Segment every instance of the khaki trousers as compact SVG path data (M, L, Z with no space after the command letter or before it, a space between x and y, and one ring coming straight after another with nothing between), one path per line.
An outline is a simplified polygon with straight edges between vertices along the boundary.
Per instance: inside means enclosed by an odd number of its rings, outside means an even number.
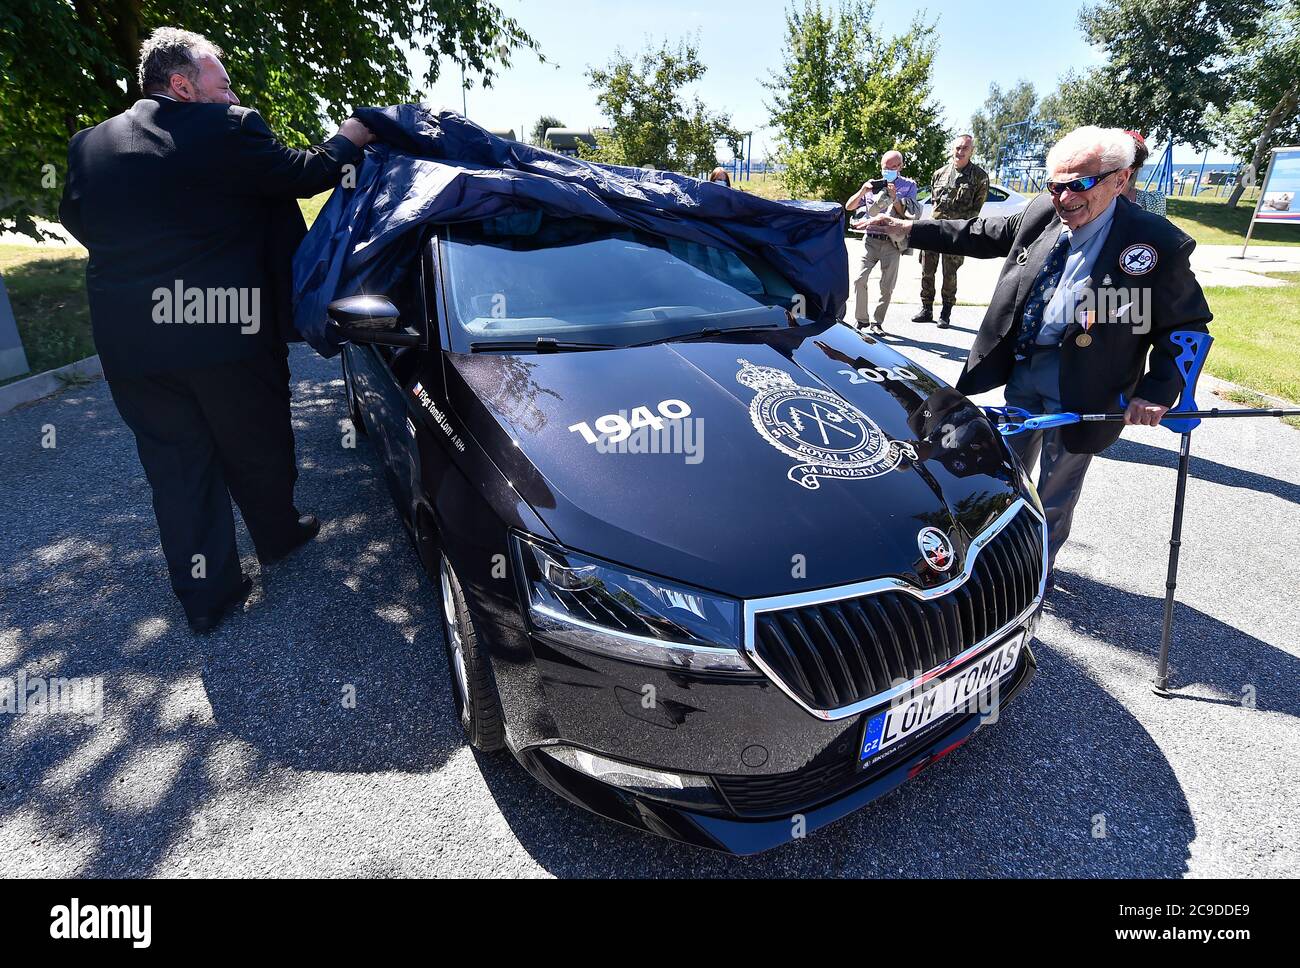
M878 265L880 270L879 289L879 298L873 318L877 324L883 325L897 280L901 256L899 249L889 240L864 238L863 252L854 284L855 298L855 319L859 326L866 325L870 320L868 313L868 287L871 273Z

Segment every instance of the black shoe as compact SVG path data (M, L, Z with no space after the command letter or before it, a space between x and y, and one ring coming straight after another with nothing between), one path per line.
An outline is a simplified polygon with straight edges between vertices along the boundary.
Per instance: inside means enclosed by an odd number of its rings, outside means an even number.
M934 321L932 314L932 307L923 305L920 312L912 318L911 322L922 323Z
M210 613L189 619L189 627L194 634L206 636L215 630L227 616L231 612L243 606L253 590L253 581L246 575L242 575L240 583L232 594L222 606Z
M295 535L288 547L281 552L270 556L259 555L259 562L263 565L271 565L283 560L299 548L316 537L321 528L321 521L313 514L307 514L299 517Z
M938 328L949 328L951 324L951 318L952 306L946 305L942 307L938 324Z

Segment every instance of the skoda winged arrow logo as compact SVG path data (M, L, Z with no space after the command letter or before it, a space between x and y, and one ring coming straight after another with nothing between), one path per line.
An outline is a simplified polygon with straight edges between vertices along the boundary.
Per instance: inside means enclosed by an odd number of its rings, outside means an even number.
M927 565L936 572L945 572L952 568L955 558L955 553L950 540L943 532L930 526L920 531L918 535L918 546Z

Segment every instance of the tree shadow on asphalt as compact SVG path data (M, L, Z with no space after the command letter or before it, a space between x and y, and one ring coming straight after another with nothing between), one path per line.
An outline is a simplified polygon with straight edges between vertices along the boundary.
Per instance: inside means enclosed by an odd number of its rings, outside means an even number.
M207 638L192 637L170 592L145 483L130 434L117 418L103 383L28 409L0 423L0 444L16 459L0 488L7 537L0 537L0 676L104 677L104 720L96 725L70 716L0 715L0 820L30 839L16 846L32 860L23 870L65 876L146 876L192 837L206 836L194 826L207 804L256 788L259 799L293 787L296 771L436 771L463 742L448 693L437 609L367 447L341 448L342 384L330 378L296 384L293 414L304 471L298 489L299 506L318 512L326 524L317 540L277 568L265 571L247 607ZM49 421L60 428L59 453L39 452L40 427ZM256 573L255 558L245 554L245 571Z
M1189 475L1194 478L1218 485L1252 490L1272 495L1293 503L1300 504L1300 485L1223 464L1197 456L1193 445ZM1104 452L1104 458L1124 462L1137 463L1177 470L1179 459L1177 452L1122 437Z
M1250 687L1256 710L1300 716L1300 698L1294 686L1300 679L1300 659L1176 599L1174 613L1174 635L1170 653L1170 684L1175 698L1205 701L1204 697L1177 696L1177 688L1204 686L1220 694L1221 700L1240 706L1245 688ZM1163 598L1135 593L1073 573L1060 576L1061 590L1048 602L1056 617L1078 633L1151 659L1153 676L1158 659L1163 617Z
M557 876L607 877L712 876L749 877L1176 877L1184 875L1195 830L1187 801L1168 762L1142 726L1085 673L1041 643L1034 645L1041 666L1034 683L1003 712L1001 721L982 730L967 744L887 797L803 839L754 857L738 858L669 842L601 819L544 790L509 757L479 757L485 781L518 839L540 865Z

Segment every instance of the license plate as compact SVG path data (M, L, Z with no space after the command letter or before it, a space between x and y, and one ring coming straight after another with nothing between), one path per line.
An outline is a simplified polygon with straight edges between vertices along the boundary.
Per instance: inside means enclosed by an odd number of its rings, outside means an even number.
M873 717L867 724L860 760L867 761L878 757L887 750L919 735L956 710L969 706L988 688L1010 673L1015 667L1023 642L1023 634L1018 635L989 651L958 672L919 691L906 694L892 706Z

